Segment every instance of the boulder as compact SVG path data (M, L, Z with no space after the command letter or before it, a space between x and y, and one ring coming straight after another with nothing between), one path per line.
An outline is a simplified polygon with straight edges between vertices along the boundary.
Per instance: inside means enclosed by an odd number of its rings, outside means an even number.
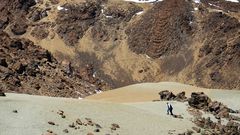
M211 101L211 99L206 95L202 92L194 92L191 94L191 98L188 99L188 102L191 107L198 109L206 109Z
M4 59L0 58L0 66L7 67L8 67L8 65L6 61L6 59Z
M182 102L183 102L187 101L187 97L185 96L185 92L184 91L179 93L176 95L175 101L176 100Z
M22 74L25 70L26 72L26 67L28 66L20 62L16 62L12 67L12 69L18 73L18 74Z
M0 97L5 96L6 96L4 92L3 93L1 89L0 92Z
M165 90L160 92L159 91L160 99L163 100L174 100L176 97L173 93L168 91L169 90Z
M121 127L117 124L115 123L114 123L113 122L112 127L119 128Z
M201 131L201 129L197 127L192 127L192 128L195 132L200 133Z

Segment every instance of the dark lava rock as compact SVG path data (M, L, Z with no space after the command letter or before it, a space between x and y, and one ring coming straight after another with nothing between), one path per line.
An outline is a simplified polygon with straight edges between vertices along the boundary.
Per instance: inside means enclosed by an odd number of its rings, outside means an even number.
M28 26L25 22L19 21L21 22L17 22L11 26L11 31L16 35L22 35L26 33Z
M112 125L112 127L119 128L121 127L117 124L115 123L114 123L110 125Z
M13 113L18 113L18 111L17 110L13 110Z
M0 58L0 66L7 67L8 67L8 65L6 61L6 59L4 59Z
M219 102L215 101L210 103L209 102L208 108L207 110L215 115L216 115L221 118L228 118L229 116L230 109L226 106Z
M2 18L0 20L0 31L5 29L9 23L9 19L6 17Z
M158 58L165 55L175 54L179 52L184 45L186 45L187 38L186 37L190 36L192 29L190 25L189 27L189 23L193 17L191 14L191 7L190 3L184 0L167 0L165 1L154 4L154 7L144 14L140 20L135 24L129 28L126 32L129 37L128 40L129 48L133 51L139 54L146 54L153 58Z
M79 119L77 119L76 122L78 125L83 125L82 121Z
M65 133L69 133L68 129L64 129L63 132Z
M174 114L173 116L174 118L183 119L183 116L181 115L176 115Z
M183 102L187 101L187 97L185 96L185 92L184 91L182 92L177 94L175 98L175 100L182 102Z
M4 92L3 93L1 89L0 92L0 98L1 96L4 97L6 96Z
M199 109L206 109L211 101L211 99L206 95L202 92L194 92L191 94L191 98L188 99L188 102L191 107Z
M95 124L95 127L98 128L102 128L101 125L97 124Z
M56 21L58 26L57 31L58 35L64 40L67 45L75 46L74 45L79 42L77 41L84 35L85 31L87 31L89 27L93 25L96 21L101 12L101 7L99 2L89 2L91 1L83 3L77 5L73 5L69 4L63 5L63 7L68 9L67 13L63 10L59 11L58 16Z
M94 132L100 132L100 129L95 129Z
M65 70L65 66L63 65L54 58L50 52L36 45L28 39L20 38L12 38L6 33L0 31L0 44L1 42L0 51L0 89L6 92L26 93L36 95L54 96L63 97L70 97L74 98L83 97L95 92L97 84L96 86L90 85L98 80L93 78L91 72L86 68L78 68L77 70L71 66L71 75L73 76L68 76ZM88 72L79 72L83 70ZM78 94L75 93L78 92Z
M193 121L198 127L203 128L201 132L205 133L206 134L211 134L228 135L236 135L234 134L238 135L240 132L240 124L236 122L232 121L230 121L226 124L228 125L221 125L221 123L217 123L213 122L210 118L206 118L198 117L197 119L196 117L194 121Z
M51 130L47 130L48 133L53 133L53 131Z
M174 100L176 97L173 93L168 91L169 90L165 90L160 92L159 91L160 99L163 100Z
M73 123L68 126L71 128L75 128L75 124Z
M179 135L192 135L194 132L191 130L187 130L186 132L178 134Z
M201 129L197 127L192 127L193 130L197 132L195 133L200 133L201 131Z
M50 0L51 4L55 5L59 3L59 0Z
M48 16L46 9L45 10L41 9L36 9L36 10L32 12L29 16L30 19L34 22L38 21L47 16Z
M47 123L51 125L56 125L54 122L50 121Z

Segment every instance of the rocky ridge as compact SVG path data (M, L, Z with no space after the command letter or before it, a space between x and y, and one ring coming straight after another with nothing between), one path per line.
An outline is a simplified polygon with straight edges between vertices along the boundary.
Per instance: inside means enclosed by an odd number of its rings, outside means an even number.
M50 52L39 47L33 44L34 43L27 39L14 39L10 38L8 34L2 32L0 38L1 43L0 54L1 58L0 69L0 78L1 76L0 85L0 89L7 92L14 92L31 94L53 96L73 97L75 98L84 97L91 94L96 93L95 89L101 89L103 83L95 78L93 78L92 82L86 80L89 71L87 69L90 67L86 67L87 75L83 72L80 73L71 66L71 62L65 65L62 65L52 56Z
M75 2L70 2L54 0L42 0L38 1L30 0L11 0L7 2L3 0L0 6L0 30L3 36L1 39L5 38L12 42L17 41L22 43L24 47L25 44L38 45L49 51L53 58L56 65L74 69L73 73L80 74L79 77L71 77L87 82L86 86L93 85L97 89L109 89L124 86L135 83L146 82L172 81L185 83L202 87L226 89L238 89L240 83L239 72L240 74L239 30L240 26L239 19L239 3L227 2L223 0L201 0L199 4L192 1L178 0L167 0L160 2L140 4L123 1L90 0ZM6 68L20 74L14 68L6 67L6 63L11 65L9 53L16 57L15 53L22 49L11 47L7 51L6 48L10 43L2 42L1 48L5 53L1 54L1 69ZM1 81L4 92L12 92L14 87L16 92L27 92L24 90L18 90L18 87L22 87L24 81L15 78L9 86L10 81L2 77ZM34 81L30 84L31 81L25 81L27 88L31 87L27 93L41 93L35 91L34 85L39 85ZM32 58L26 56L29 48L24 48L21 57L26 59L34 61L36 57ZM91 90L82 95L94 94L94 90ZM35 77L31 77L30 72L25 75L34 80ZM55 91L55 96L63 96L66 94L57 94ZM59 90L56 86L52 85L54 90ZM1 74L6 74L8 71L1 71ZM47 79L48 84L51 86L52 82ZM44 78L45 75L39 74L40 78ZM68 79L67 75L63 74L59 76L64 76ZM49 93L53 93L47 87ZM37 73L37 68L33 68ZM78 88L69 88L73 90ZM33 88L35 92L31 92Z

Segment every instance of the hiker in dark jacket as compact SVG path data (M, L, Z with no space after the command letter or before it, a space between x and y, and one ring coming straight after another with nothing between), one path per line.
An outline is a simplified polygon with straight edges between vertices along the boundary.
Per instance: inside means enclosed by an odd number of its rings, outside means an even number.
M169 115L170 112L170 115L174 115L173 114L172 110L173 112L173 108L171 104L167 102L167 114Z

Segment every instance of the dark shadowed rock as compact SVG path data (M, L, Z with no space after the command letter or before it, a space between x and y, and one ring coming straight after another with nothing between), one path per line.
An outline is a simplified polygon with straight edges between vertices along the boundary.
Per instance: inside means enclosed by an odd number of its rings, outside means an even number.
M69 125L70 128L74 128L75 126L75 124L73 123Z
M6 96L4 92L3 93L1 89L0 92L0 97L5 97Z
M83 125L82 121L79 119L77 119L76 122L78 125Z
M187 97L185 96L185 92L183 92L185 91L178 93L175 98L175 100L182 102L183 102L187 101Z
M19 22L17 22L11 26L11 31L16 35L22 35L26 33L28 26L25 22L21 21Z
M200 133L201 131L201 129L197 127L192 127L192 128L196 133Z
M100 129L95 129L94 132L100 132Z
M51 125L56 125L54 122L50 121L47 123Z
M18 111L17 110L13 110L13 113L18 113Z
M173 93L168 91L169 90L165 90L160 92L159 91L160 99L163 100L174 100L176 97Z
M68 129L64 129L63 132L65 133L69 133Z
M113 122L112 127L119 128L121 127L117 124L115 123L114 123Z
M0 66L7 67L8 67L8 65L6 61L6 59L4 59L0 58Z
M206 95L202 92L194 92L191 94L191 98L188 99L188 102L190 106L194 108L201 109L207 108L209 104L211 101L211 99Z

